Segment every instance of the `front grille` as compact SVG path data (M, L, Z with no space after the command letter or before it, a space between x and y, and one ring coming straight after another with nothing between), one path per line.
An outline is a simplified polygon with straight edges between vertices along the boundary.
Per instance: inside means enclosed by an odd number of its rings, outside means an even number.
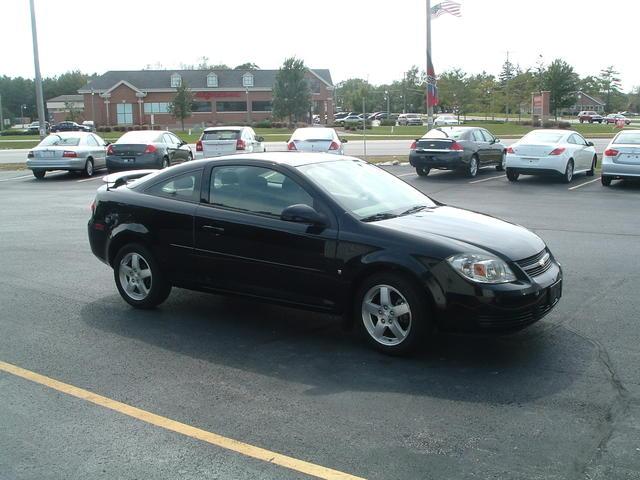
M545 249L535 255L515 262L530 276L534 277L538 276L550 269L552 264L551 256L547 249Z
M515 330L523 328L543 318L556 304L546 303L546 294L537 305L514 313L498 313L477 315L477 319L480 326L488 330Z

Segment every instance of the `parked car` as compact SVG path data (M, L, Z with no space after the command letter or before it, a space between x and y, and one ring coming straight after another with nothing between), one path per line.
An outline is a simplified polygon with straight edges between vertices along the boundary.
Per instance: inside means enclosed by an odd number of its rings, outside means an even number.
M61 132L50 134L35 147L28 152L26 165L37 179L43 179L47 171L56 170L63 170L81 172L88 177L92 176L96 169L105 168L106 164L106 148L109 143L96 134L83 132Z
M624 122L625 125L628 125L632 122L622 114L608 114L608 115L604 117L603 122L609 124L614 124L620 121Z
M589 123L595 123L593 122L602 123L603 121L603 116L594 111L582 111L578 113L578 119L580 123L588 122Z
M433 329L493 332L517 331L537 321L556 306L562 294L562 269L539 236L524 228L489 216L440 204L383 169L353 157L319 154L274 153L237 155L187 163L127 183L116 178L97 192L88 226L89 243L95 256L113 268L116 287L124 301L137 308L151 308L166 300L173 286L204 291L241 295L292 306L343 315L348 324L356 324L374 347L391 354L403 354L417 347Z
M520 174L537 175L549 175L561 177L565 183L570 183L576 173L584 172L589 176L593 176L597 163L597 157L593 143L587 141L579 133L569 130L540 129L532 131L510 146L507 150L506 164L507 178L511 181L517 181Z
M447 170L460 170L470 177L475 177L481 167L494 165L499 172L504 169L505 155L505 146L495 136L485 129L481 128L456 126L457 127L440 127L430 130L421 138L413 142L410 147L409 162L416 169L416 173L421 176L427 176L432 168Z
M350 114L340 119L335 120L334 123L338 125L343 126L347 124L355 124L362 123L363 119L363 118L362 114L360 114L350 113Z
M92 130L88 127L83 125L79 125L78 123L70 121L63 121L51 126L50 130L52 133L56 132L75 131L80 131L89 132Z
M402 126L411 125L416 125L423 126L422 116L418 114L414 113L407 113L405 114L399 114L397 121L398 125L404 125Z
M462 123L458 121L457 117L450 115L438 115L434 120L434 126L443 126L458 125Z
M354 112L338 112L334 114L334 121L339 120L347 116L352 114Z
M28 133L37 134L39 134L40 125L39 121L35 121L28 125L27 129ZM50 131L50 123L45 121L45 130L48 134Z
M174 134L167 131L140 130L127 132L116 141L108 146L107 151L106 165L109 172L146 168L153 168L162 169L179 162L189 161L193 159L193 154L189 146Z
M198 158L212 157L236 153L255 152L265 152L264 138L256 136L255 132L252 127L234 126L227 127L210 127L205 129L196 143L196 154Z
M324 152L342 155L344 152L343 143L347 143L347 139L340 139L333 128L313 127L307 128L299 128L295 130L287 143L287 147L289 151L313 152Z
M89 129L89 131L95 132L96 130L95 124L94 121L90 120L86 120L82 122L82 126L83 126Z
M601 182L603 186L609 186L614 179L623 179L640 178L640 130L625 130L619 132L608 145L604 152L602 163Z

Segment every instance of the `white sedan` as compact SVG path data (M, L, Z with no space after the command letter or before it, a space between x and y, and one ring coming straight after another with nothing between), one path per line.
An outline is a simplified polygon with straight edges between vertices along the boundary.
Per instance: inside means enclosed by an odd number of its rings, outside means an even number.
M345 139L341 139L333 128L321 127L308 127L306 128L299 128L295 130L287 143L287 149L290 151L315 152L323 152L337 154L341 155L345 153L343 144L348 141Z
M460 123L456 117L451 115L438 115L434 120L434 126L442 126L455 125L459 125Z
M578 132L567 130L540 129L530 132L521 139L507 148L506 169L508 180L514 182L518 180L520 174L535 175L549 175L561 177L565 183L571 182L574 174L583 172L589 176L593 176L597 162L597 157L593 143L586 140Z

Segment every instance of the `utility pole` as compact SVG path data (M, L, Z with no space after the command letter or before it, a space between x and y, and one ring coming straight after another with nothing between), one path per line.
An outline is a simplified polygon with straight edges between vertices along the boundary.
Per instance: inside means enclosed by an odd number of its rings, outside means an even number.
M430 94L430 84L435 84L435 80L430 73L430 66L432 65L431 56L431 0L426 0L426 63L427 85L426 99L427 103L427 130L430 130L433 126L433 106L431 103L429 98Z
M0 130L1 132L4 128L4 122L2 104L2 97L0 93Z
M40 139L43 139L46 135L44 107L42 84L42 80L40 72L37 36L36 22L35 15L34 0L30 0L31 21L33 42L33 48L35 72L36 96L39 125L39 129Z
M367 157L366 138L366 120L365 101L365 97L363 93L362 105L363 115L363 140L364 156L364 160L367 161Z

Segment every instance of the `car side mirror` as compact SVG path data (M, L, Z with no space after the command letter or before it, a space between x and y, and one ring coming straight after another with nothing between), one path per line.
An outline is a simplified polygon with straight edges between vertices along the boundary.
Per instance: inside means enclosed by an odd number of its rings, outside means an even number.
M263 136L260 136L255 139L259 142L264 142L264 140L265 140Z
M108 146L112 144L111 143L110 141L105 141L104 146Z
M499 138L495 138L493 142L494 143L499 143L500 141L500 139Z
M342 143L347 143L348 141L348 139L346 138L342 138L340 139Z
M591 141L587 142L587 145L591 147L595 146L594 145L594 142L589 142Z
M319 226L324 226L328 224L326 217L307 204L296 204L286 207L281 214L281 220L291 222L309 224Z

